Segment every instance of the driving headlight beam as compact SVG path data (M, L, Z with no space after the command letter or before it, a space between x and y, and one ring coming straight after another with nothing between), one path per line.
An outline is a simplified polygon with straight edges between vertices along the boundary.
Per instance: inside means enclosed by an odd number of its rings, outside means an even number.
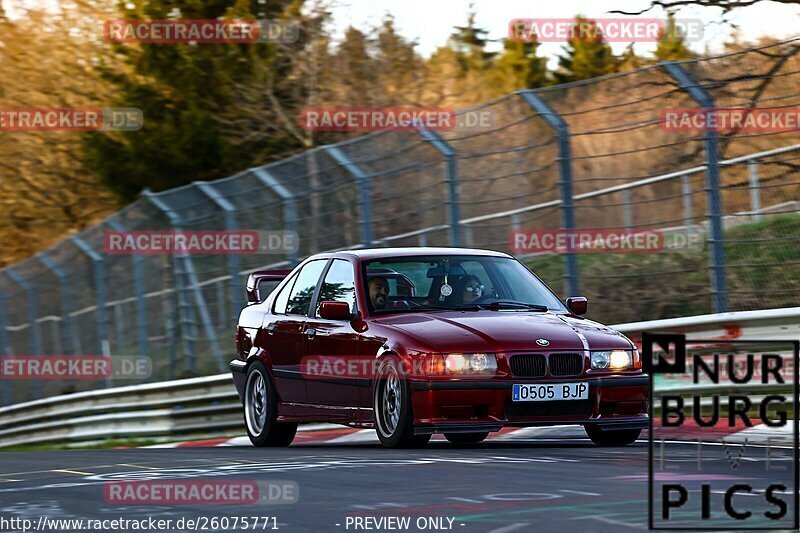
M464 354L460 353L449 353L444 355L444 373L449 374L474 375L485 375L489 374L494 375L497 371L497 360L495 354L483 353Z
M633 359L632 352L627 350L611 350L609 351L593 351L591 354L591 368L598 370L606 369L615 370L619 370L628 369L633 367Z

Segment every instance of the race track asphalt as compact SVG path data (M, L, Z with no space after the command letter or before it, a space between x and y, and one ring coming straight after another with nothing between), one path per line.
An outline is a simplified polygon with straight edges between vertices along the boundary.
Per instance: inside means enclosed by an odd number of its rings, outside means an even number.
M519 532L622 531L648 528L648 441L621 448L597 448L581 434L550 434L546 436L489 441L470 448L457 448L443 441L432 442L428 448L415 450L386 450L373 443L298 445L277 450L240 447L89 450L54 452L10 452L0 454L0 517L32 520L27 526L43 528L52 519L171 519L175 525L182 517L184 528L162 527L159 531L195 530L230 531L238 516L237 530L244 530L241 517L269 517L267 530L292 531L396 531ZM703 483L712 485L712 518L727 526L721 503L722 494L734 481L753 484L756 494L735 496L734 501L739 508L748 507L759 513L770 508L757 488L778 479L792 492L792 452L785 449L767 451L762 447L705 446L699 461L696 443L668 444L663 458L655 453L658 480L680 480L690 488L691 502L675 514L695 529L709 524L700 520L696 498ZM123 504L107 501L107 483L122 480L252 481L293 488L296 498L288 494L289 502L245 504ZM188 529L185 519L201 517L209 519ZM21 531L20 523L4 523L4 531ZM408 526L403 522L379 522L384 517L406 518ZM796 510L788 495L788 521ZM227 524L211 522L210 518L228 517Z

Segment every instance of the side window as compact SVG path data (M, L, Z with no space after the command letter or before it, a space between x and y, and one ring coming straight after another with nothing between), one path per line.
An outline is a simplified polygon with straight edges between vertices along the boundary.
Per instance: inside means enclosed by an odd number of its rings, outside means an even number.
M277 314L285 314L290 292L297 278L296 274L284 285L280 292L276 297L274 303L273 312Z
M297 275L297 279L290 293L286 311L287 314L294 314L305 315L308 311L309 306L321 274L328 260L315 260L305 265Z
M335 301L348 303L351 313L355 313L355 279L353 267L348 261L342 260L334 260L328 272L322 285L318 302L327 301ZM318 304L315 316L319 316L319 306Z

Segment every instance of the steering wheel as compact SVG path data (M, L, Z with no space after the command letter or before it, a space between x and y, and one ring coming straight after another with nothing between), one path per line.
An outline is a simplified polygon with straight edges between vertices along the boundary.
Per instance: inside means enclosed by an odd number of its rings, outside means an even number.
M409 300L397 300L393 302L393 309L411 309L417 307L422 307L419 303Z

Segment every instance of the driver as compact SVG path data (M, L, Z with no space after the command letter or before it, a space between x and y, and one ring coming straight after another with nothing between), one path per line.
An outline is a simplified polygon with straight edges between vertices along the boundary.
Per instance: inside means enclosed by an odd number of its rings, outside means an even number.
M483 296L483 292L485 288L478 277L474 275L467 275L463 281L462 302L466 304L472 304Z
M370 299L372 305L375 310L385 309L389 292L389 284L386 278L381 276L372 277L368 282L368 286Z

